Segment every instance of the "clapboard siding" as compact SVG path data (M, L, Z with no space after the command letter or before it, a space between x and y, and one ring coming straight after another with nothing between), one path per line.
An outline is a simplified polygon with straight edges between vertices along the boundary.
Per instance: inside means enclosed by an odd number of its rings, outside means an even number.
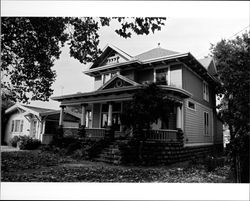
M192 143L211 143L213 139L213 129L212 127L214 123L213 121L212 114L212 110L198 103L191 99L188 99L195 103L196 107L195 111L188 108L187 105L187 101L186 99L184 108L185 116L185 129L184 127L185 133L185 140L187 144ZM204 112L208 112L209 114L209 135L205 137L204 130Z
M182 69L182 85L183 89L191 93L193 96L192 98L199 103L208 107L215 107L215 93L212 86L210 84L209 87L209 102L205 101L203 98L203 80L191 71L185 67L183 68Z

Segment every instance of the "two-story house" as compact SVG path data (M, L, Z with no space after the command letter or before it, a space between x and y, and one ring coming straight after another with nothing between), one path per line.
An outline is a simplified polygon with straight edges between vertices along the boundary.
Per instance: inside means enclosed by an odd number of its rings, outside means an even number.
M107 45L98 59L84 73L94 78L94 91L86 93L79 93L54 97L51 99L61 102L61 115L59 124L63 126L63 112L65 107L81 105L81 125L86 126L86 132L88 136L102 137L107 126L113 125L116 131L116 137L125 133L120 118L121 113L132 98L134 93L141 88L143 84L150 82L155 82L166 91L166 97L181 104L172 107L171 115L164 121L160 120L152 125L152 130L156 132L150 137L156 140L164 140L174 137L178 128L182 129L184 133L184 146L188 146L222 144L222 123L217 119L216 112L216 101L215 88L219 83L215 76L217 71L212 58L205 58L201 60L197 60L191 53L180 53L168 50L158 47L143 53L136 56L132 56L112 45Z

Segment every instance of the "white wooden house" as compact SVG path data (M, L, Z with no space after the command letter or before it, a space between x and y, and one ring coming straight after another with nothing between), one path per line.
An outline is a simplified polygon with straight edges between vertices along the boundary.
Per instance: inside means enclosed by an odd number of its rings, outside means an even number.
M56 131L56 129L59 125L60 110L54 110L43 108L24 105L17 103L5 111L6 115L8 115L8 121L6 127L4 141L9 144L9 140L15 136L20 136L24 135L29 136L33 138L41 140L43 144L48 144L51 140ZM65 112L65 119L64 126L70 128L78 128L80 121L79 117L69 112Z

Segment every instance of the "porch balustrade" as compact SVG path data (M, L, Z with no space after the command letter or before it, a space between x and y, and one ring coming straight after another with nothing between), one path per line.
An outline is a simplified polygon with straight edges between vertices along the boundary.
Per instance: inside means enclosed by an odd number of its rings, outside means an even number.
M179 131L175 130L151 130L149 131L145 131L144 135L147 135L145 136L147 140L162 141L177 141L177 132Z
M87 128L85 129L86 133L86 137L91 138L104 138L105 134L105 129L101 128Z

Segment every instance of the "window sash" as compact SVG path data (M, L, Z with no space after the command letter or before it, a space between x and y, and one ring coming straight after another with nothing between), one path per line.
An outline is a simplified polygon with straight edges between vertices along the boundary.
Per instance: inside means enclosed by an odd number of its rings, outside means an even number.
M209 101L209 88L207 83L205 82L203 82L203 99L207 101Z
M194 102L188 101L188 108L194 110L196 109L196 106Z
M11 132L14 132L15 121L13 120L12 119L11 128Z
M168 68L165 68L161 69L156 69L155 72L155 79L156 83L159 83L166 84L167 86L168 82Z
M15 132L19 132L20 128L20 120L15 120Z
M21 120L20 131L21 132L23 132L23 120Z

